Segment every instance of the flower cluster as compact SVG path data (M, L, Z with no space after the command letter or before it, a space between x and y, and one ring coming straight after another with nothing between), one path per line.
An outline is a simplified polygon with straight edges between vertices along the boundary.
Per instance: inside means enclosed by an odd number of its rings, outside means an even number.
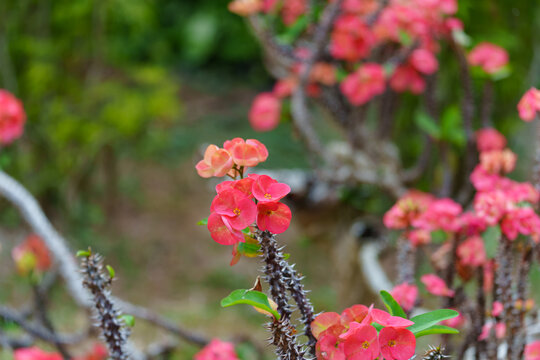
M26 240L12 249L12 257L16 265L17 271L22 275L26 275L33 272L43 272L48 270L52 264L52 260L47 247L43 242L43 240L37 235L33 234L24 239Z
M10 93L4 90L0 89L0 145L8 145L23 134L24 124L26 120L26 116L21 102Z
M222 341L218 339L214 339L194 356L194 360L239 360L232 343Z
M388 312L374 308L372 304L369 308L363 305L355 305L346 309L340 314L332 312L323 313L316 317L312 325L312 331L317 340L317 358L337 360L356 359L374 360L378 358L392 360L408 360L415 355L416 341L415 336L408 328L415 323L405 318L390 315Z
M197 164L197 170L201 176L205 177L212 172L216 177L226 173L235 180L225 181L216 186L217 194L211 203L211 213L208 219L207 226L213 240L223 245L236 245L241 242L245 242L246 234L250 234L250 227L255 224L259 230L278 234L284 232L289 226L291 219L291 211L289 207L280 201L290 192L290 187L266 175L250 174L244 178L245 170L249 167L255 166L260 162L266 160L268 152L265 146L256 140L245 140L238 138L225 142L223 150L214 145L209 146L205 155L205 159ZM219 152L219 161L213 162L212 157Z
M520 118L525 121L531 121L535 118L537 113L540 112L540 90L535 88L531 88L525 93L519 102L517 106Z

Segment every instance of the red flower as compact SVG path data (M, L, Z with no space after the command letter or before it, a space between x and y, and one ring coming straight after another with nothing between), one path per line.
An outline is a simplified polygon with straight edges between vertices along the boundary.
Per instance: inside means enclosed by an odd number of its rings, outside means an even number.
M458 217L462 211L462 206L447 197L443 199L438 199L430 203L426 211L417 219L413 223L413 225L422 229L433 231L434 230L442 230L452 232L459 230L459 225Z
M340 339L344 340L344 352L348 360L373 360L377 358L380 353L378 336L377 331L372 325L361 325L354 322L350 324L350 329L344 334L340 335Z
M30 348L26 348L18 349L14 351L14 360L61 360L64 358L60 354L56 353L49 353L42 350L36 347L32 347Z
M367 63L360 67L359 67L357 71L347 76L341 84L340 89L353 105L361 105L366 103L371 99L376 96L383 93L385 89L384 69L379 64L371 63Z
M0 144L5 145L9 144L16 139L20 137L23 133L24 124L26 120L26 115L22 103L10 93L5 90L0 89Z
M524 357L525 355L525 360L540 360L540 341L535 341L531 343L526 345L525 350Z
M517 106L520 118L525 121L532 121L535 117L537 112L540 112L540 90L535 88L531 88L526 92L520 100Z
M225 141L224 147L231 155L234 161L238 166L253 167L266 160L268 156L268 151L264 144L254 139L250 139L244 140L240 138L234 138L234 139Z
M228 221L227 218L223 217L216 213L211 213L208 219L207 227L213 240L222 245L233 245L239 242L244 242L244 236L242 232L233 228Z
M489 74L493 74L501 70L509 61L508 54L505 49L490 43L484 42L479 44L470 52L468 56L468 60L470 64L476 66L480 66L485 72Z
M257 206L257 226L262 231L270 231L271 233L278 234L282 233L288 229L292 216L290 208L285 204L278 202L260 202Z
M375 41L373 34L367 25L362 21L360 17L351 14L347 14L339 17L334 24L334 28L331 35L330 50L331 54L334 58L354 62L366 57L369 53Z
M439 277L434 274L426 274L421 277L421 281L426 287L427 291L434 295L439 296L451 297L454 296L455 292L447 287L444 281Z
M411 65L418 71L424 74L433 74L438 68L438 63L437 59L433 53L425 49L415 49L411 55L410 60Z
M256 217L256 206L250 198L240 191L230 188L231 189L226 189L219 193L214 199L211 205L211 212L220 215L225 218L229 225L236 230L242 230L254 222Z
M234 347L232 343L222 341L218 339L213 339L210 343L194 356L194 360L239 360L236 354Z
M392 297L394 298L405 311L411 310L414 306L416 302L418 295L418 289L416 285L404 283L394 287L391 292Z
M254 182L252 186L252 192L255 198L260 202L274 202L280 200L288 194L291 190L289 186L283 183L280 183L270 177L266 175L260 175Z
M27 274L31 271L46 271L52 266L52 260L48 249L43 241L38 235L32 234L26 238L24 242L12 249L12 257L16 264L18 272L23 275Z
M380 331L379 340L382 355L385 359L400 360L407 360L412 358L415 354L416 342L416 338L412 332L404 328L399 328L388 326L390 327L385 327Z
M474 236L469 238L460 244L457 249L457 254L462 264L474 267L480 266L484 264L486 260L486 254L483 239L479 236Z
M404 65L398 67L393 74L390 80L390 84L391 88L397 92L402 92L409 91L414 94L418 94L422 93L425 89L425 81L416 69L409 65Z
M279 123L281 114L281 101L277 96L269 92L258 94L252 104L249 114L249 120L252 127L257 131L270 131L277 127Z
M503 150L505 147L507 142L505 137L499 132L495 129L491 128L484 128L476 131L476 140L478 151L481 152L496 150Z
M205 152L204 159L202 160L196 165L196 169L199 175L204 178L208 178L213 176L220 177L224 176L230 171L233 166L233 160L231 156L227 150L221 149L215 145L209 145Z

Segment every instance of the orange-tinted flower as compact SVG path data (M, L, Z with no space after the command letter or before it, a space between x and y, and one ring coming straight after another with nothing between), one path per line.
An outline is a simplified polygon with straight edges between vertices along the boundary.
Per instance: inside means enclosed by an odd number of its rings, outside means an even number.
M224 148L230 153L235 164L246 167L253 167L266 160L268 156L268 150L262 143L257 140L253 139L244 140L240 138L235 138L231 140L227 140L224 144Z
M540 90L535 88L531 88L526 92L520 100L517 106L520 118L525 121L532 121L536 116L537 112L540 112Z
M18 272L23 275L25 275L32 271L38 271L42 272L48 270L52 264L52 260L48 249L42 239L37 235L33 234L28 236L24 242L15 247L12 251L12 257L16 264Z
M205 152L204 158L196 165L196 169L199 175L204 178L208 178L213 176L220 177L224 176L232 169L233 165L233 159L228 151L224 149L221 149L215 145L209 145Z
M241 16L247 16L252 15L262 10L262 4L261 0L235 0L228 4L229 11Z

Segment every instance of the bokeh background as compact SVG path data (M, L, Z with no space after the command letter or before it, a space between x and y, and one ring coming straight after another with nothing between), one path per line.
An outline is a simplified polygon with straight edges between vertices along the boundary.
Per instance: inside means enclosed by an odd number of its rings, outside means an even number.
M271 153L265 169L309 169L306 153L286 119L271 133L255 133L248 125L247 112L256 93L270 89L273 82L265 71L260 49L241 18L227 11L227 0L0 0L0 87L11 91L23 101L28 117L24 138L0 152L0 167L24 184L35 195L59 230L69 239L72 249L91 247L103 254L119 275L113 291L133 302L152 308L196 332L227 338L249 336L262 344L267 335L261 327L262 316L245 309L221 309L218 301L235 288L250 288L260 266L257 259L242 259L239 265L230 268L230 250L211 241L206 229L195 224L208 215L213 183L198 177L193 167L206 143L220 143L232 137L256 138L265 143ZM527 177L533 148L530 130L518 120L515 107L522 93L531 86L540 84L540 2L528 0L459 0L459 15L472 42L490 41L509 50L512 76L496 83L494 125L509 137L510 146L521 157L519 177ZM295 209L292 228L281 237L299 270L306 274L306 287L311 289L316 311L339 311L354 300L340 298L340 286L329 255L338 237L346 236L348 229L340 226L357 217L377 218L389 208L391 200L370 187L344 189L338 209ZM17 211L0 198L0 303L23 302L29 289L16 278L9 253L11 248L30 233ZM420 152L421 132L413 119L420 102L413 95L400 104L396 137L406 163ZM442 53L441 97L451 117L459 105L459 77L455 61ZM66 331L78 327L77 310L57 287L51 305L60 328ZM164 335L140 323L136 325L133 336L138 343L149 343ZM371 302L375 297L364 290L361 277L356 280L356 302ZM182 344L177 359L188 359L197 348ZM459 118L452 131L461 132ZM423 183L427 188L431 180L426 176ZM476 93L482 93L479 80Z

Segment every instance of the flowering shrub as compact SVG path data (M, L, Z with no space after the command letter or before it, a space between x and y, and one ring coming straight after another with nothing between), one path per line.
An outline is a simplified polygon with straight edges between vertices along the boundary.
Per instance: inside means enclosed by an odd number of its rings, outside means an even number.
M7 145L11 143L22 135L26 119L26 115L21 102L10 93L5 90L0 89L0 145Z

